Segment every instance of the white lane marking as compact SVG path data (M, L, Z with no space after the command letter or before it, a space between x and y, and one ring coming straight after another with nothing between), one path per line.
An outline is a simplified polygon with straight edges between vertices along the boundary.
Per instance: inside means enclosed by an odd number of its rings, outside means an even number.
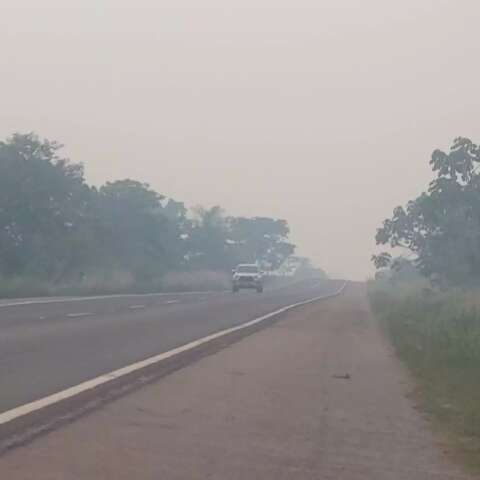
M144 309L145 307L145 305L132 305L128 307L133 310L138 309Z
M203 292L199 291L193 292L183 292L138 294L129 294L107 295L101 296L79 297L45 299L23 300L5 303L0 303L0 308L3 308L17 306L23 306L43 304L51 304L90 301L108 299L129 298L137 298L160 297L177 296L206 295L211 295L225 293L229 292L229 290L225 290L221 291L207 291Z
M177 304L181 302L178 300L172 300L164 302L166 304Z
M73 313L67 314L67 317L74 318L81 317L85 317L95 315L91 312L80 312L78 313Z
M43 398L15 408L0 414L0 425L3 425L21 417L75 396L90 390L114 380L165 360L227 335L261 323L267 320L301 306L307 305L317 301L337 296L342 293L348 282L345 282L336 292L314 298L287 306L258 318L237 326L229 328L207 336L166 352L100 376L59 392Z

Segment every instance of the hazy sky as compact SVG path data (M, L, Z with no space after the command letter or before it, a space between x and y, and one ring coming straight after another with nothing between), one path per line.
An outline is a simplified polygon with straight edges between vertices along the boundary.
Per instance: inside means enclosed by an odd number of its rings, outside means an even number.
M428 159L434 147L447 148L454 137L462 134L480 142L479 103L480 1L470 0L263 0L0 0L0 138L17 131L33 131L66 144L68 156L85 164L89 183L130 177L148 182L160 192L190 204L221 205L233 214L274 216L288 219L301 253L309 256L333 275L363 278L371 272L369 257L375 249L373 238L377 226L394 208L420 192L429 180Z

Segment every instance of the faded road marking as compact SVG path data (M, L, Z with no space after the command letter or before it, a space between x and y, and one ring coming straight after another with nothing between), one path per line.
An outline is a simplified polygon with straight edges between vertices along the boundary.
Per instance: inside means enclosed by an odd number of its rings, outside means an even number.
M16 300L11 302L1 303L0 301L0 308L45 304L54 304L75 302L79 302L99 300L106 300L124 298L142 298L155 297L178 296L207 295L224 294L228 292L226 289L221 291L207 291L203 292L199 291L195 292L172 292L168 293L164 292L160 293L136 294L120 294L96 296L84 297L51 298Z

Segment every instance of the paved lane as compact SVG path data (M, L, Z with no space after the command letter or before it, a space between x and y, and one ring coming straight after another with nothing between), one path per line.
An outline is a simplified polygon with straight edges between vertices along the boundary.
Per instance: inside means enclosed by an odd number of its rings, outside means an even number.
M19 302L15 305L9 305L7 301L0 305L0 413L72 386L102 374L168 350L223 329L237 325L287 305L332 292L338 287L338 282L321 282L315 281L267 291L262 295L250 292L233 295L229 293L209 293L102 297L79 300L60 300L52 302Z

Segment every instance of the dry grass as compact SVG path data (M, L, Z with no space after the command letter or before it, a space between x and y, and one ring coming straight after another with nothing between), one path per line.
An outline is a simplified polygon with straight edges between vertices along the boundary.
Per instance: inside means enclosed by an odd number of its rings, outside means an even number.
M163 289L167 291L204 291L208 290L212 291L223 290L231 288L231 280L229 275L223 272L207 271L194 271L190 272L169 272L162 280Z
M176 272L167 273L164 277L145 282L137 282L130 272L118 271L109 271L105 272L94 272L87 274L85 278L80 282L58 285L53 285L48 282L33 278L23 278L0 279L0 298L19 298L53 296L74 296L132 293L171 292L176 291L180 292L189 291L223 290L231 288L230 276L225 273L208 271Z
M480 473L480 384L478 380L480 369L480 316L476 294L454 290L447 292L437 293L427 289L410 286L393 286L372 281L369 288L370 299L373 310L381 321L399 356L407 365L418 381L418 398L421 407L447 435L459 456L468 467Z

